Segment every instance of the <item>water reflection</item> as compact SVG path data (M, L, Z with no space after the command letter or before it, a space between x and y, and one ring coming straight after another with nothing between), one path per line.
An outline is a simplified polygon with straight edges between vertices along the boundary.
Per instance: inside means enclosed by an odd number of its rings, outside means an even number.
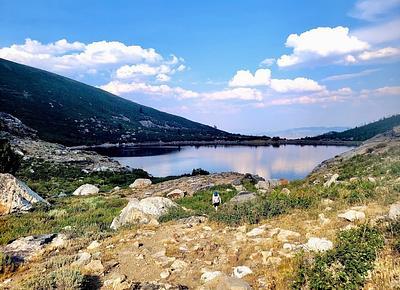
M278 147L266 146L205 146L197 147L193 146L175 147L157 147L142 149L134 148L126 149L120 152L113 152L112 156L124 156L114 158L120 162L133 168L141 168L147 171L154 176L178 175L191 172L192 168L202 168L212 172L234 171L244 173L248 172L261 175L266 178L286 178L291 180L305 177L318 164L323 161L350 149L349 147L333 146L308 146L287 145Z

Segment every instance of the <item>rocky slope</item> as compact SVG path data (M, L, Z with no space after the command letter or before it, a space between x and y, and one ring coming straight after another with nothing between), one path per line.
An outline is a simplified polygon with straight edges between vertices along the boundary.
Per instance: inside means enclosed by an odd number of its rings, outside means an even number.
M61 206L55 205L53 211L40 213L41 219L59 223L56 227L64 235L60 246L56 247L50 242L41 244L41 253L14 271L4 271L0 287L19 290L21 285L35 290L48 284L71 289L287 289L292 286L297 289L339 288L394 289L400 286L400 245L400 199L400 136L397 128L367 142L360 147L324 163L305 180L293 182L264 181L255 176L242 176L231 174L189 177L153 185L143 181L129 188L117 190L104 197L74 197ZM119 206L99 229L94 230L78 217L78 212L88 211L93 225L100 222L95 219L107 215L107 211L99 211L103 201L106 209L123 196L131 199L130 207L134 217L117 230L110 229L112 220L119 216L127 201ZM170 192L179 189L183 194L174 195L168 222L159 215L159 209L165 209L163 201ZM240 204L227 202L243 189L254 192L255 197ZM209 203L213 190L219 190L224 204L215 212ZM77 208L75 219L70 220L67 206ZM50 234L47 229L37 228L36 232ZM185 218L174 211L182 208ZM12 221L15 228L21 219ZM38 240L30 237L22 242ZM148 222L139 222L148 217ZM6 225L10 220L2 220Z

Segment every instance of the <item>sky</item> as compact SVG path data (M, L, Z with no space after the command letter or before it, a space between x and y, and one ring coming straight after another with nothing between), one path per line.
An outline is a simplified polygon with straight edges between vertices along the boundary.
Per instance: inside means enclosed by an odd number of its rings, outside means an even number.
M104 1L0 0L0 57L60 74L103 89L127 99L235 133L258 134L291 128L315 126L355 126L400 112L400 0L306 0L300 1L216 0L186 1L182 0Z

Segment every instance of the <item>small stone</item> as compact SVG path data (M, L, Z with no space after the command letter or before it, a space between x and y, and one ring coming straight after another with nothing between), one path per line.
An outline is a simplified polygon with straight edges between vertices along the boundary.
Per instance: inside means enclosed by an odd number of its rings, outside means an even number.
M172 269L176 271L181 271L185 268L187 267L188 263L184 262L186 261L180 260L176 260L172 263L171 268Z
M395 203L390 206L388 215L389 219L394 220L400 218L400 202L396 203Z
M376 179L372 177L368 177L368 181L372 183L376 183Z
M102 274L104 271L104 267L100 260L93 260L85 266L84 269L85 272L96 274Z
M251 269L249 267L245 266L238 266L234 268L233 272L233 276L237 278L241 278L245 276L253 273Z
M262 226L254 228L246 234L249 237L253 237L258 236L264 233L265 231L265 226Z
M92 242L91 243L87 248L88 250L92 250L98 248L101 244L96 240Z
M329 180L324 183L324 187L330 187L331 185L336 183L339 176L338 174L333 174Z
M322 225L326 225L326 224L330 223L330 219L325 217L326 216L322 213L318 215L320 224Z
M321 252L329 250L333 248L333 244L332 242L328 240L323 238L311 237L305 245L305 248L308 250L317 252Z
M287 188L283 188L281 191L281 193L286 195L290 195L291 191Z
M170 272L167 270L165 270L161 272L160 275L161 278L164 279L168 278L170 276Z
M352 222L354 221L361 220L365 219L365 215L364 212L354 210L350 210L342 214L339 214L338 217L345 219Z
M201 276L201 278L200 278L203 283L206 283L222 275L223 275L223 273L219 271L205 271Z

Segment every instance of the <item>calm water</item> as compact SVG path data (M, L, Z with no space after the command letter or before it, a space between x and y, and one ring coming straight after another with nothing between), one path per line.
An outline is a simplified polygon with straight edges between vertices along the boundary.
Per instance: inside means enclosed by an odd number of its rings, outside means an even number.
M205 146L197 147L193 146L173 147L160 147L142 148L138 147L109 150L100 153L106 153L125 165L135 168L142 168L154 176L159 176L178 175L191 172L195 168L202 168L211 172L237 171L236 172L257 174L266 178L285 178L291 180L305 177L317 165L322 161L330 158L343 152L351 149L350 147L338 146L309 146L285 145L280 147L264 146Z

